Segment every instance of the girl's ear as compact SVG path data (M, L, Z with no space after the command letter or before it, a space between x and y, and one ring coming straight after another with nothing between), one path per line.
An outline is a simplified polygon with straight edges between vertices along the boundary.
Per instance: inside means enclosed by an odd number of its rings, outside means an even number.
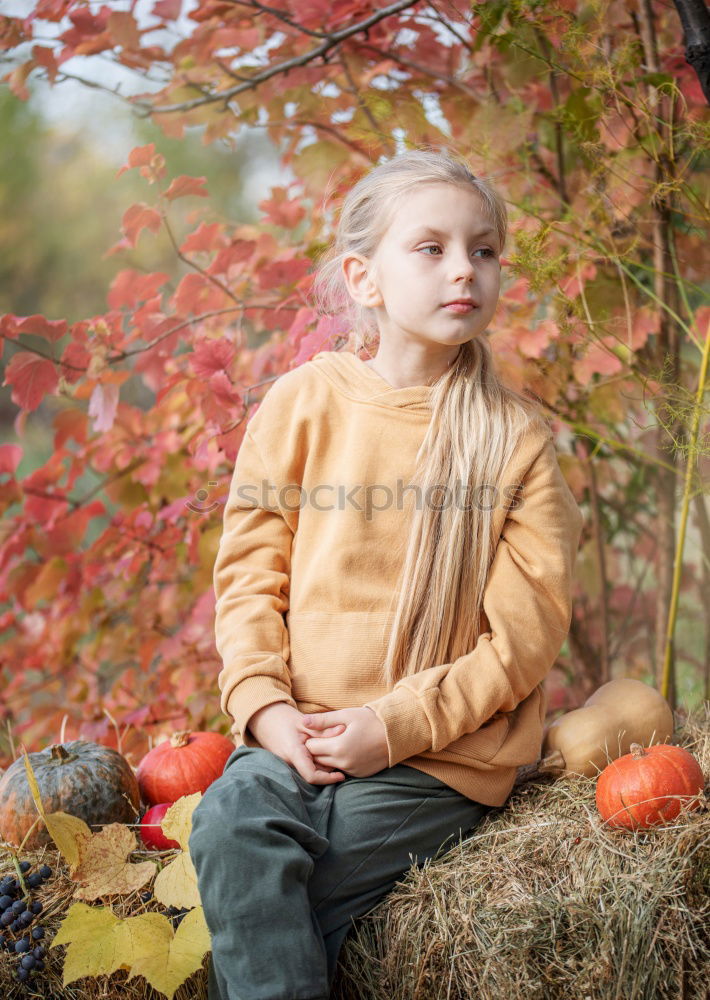
M358 255L351 255L343 259L341 266L343 275L350 295L360 305L371 308L382 304L382 298L373 276L370 262L365 258Z

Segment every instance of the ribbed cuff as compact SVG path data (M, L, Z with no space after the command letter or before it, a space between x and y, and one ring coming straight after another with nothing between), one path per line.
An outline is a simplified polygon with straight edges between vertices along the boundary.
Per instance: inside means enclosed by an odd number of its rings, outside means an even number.
M230 730L236 739L246 742L245 731L249 720L254 713L267 705L283 701L298 709L288 685L271 676L256 675L245 678L231 691L227 705L222 705L222 709L235 721Z
M389 758L388 766L392 767L404 760L432 748L432 730L421 703L415 694L403 688L398 688L379 698L365 703L363 707L367 707L373 710L385 727Z

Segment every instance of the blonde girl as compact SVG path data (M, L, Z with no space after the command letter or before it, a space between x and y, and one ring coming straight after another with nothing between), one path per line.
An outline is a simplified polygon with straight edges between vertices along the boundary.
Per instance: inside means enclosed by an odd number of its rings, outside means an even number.
M570 627L574 563L582 527L581 513L559 469L551 430L537 406L499 380L486 334L498 301L507 219L503 196L447 150L420 147L374 167L346 194L334 240L314 274L318 308L346 319L351 335L342 349L324 351L275 380L245 430L232 477L214 575L221 708L231 719L236 749L195 810L189 845L212 942L209 1000L321 1000L330 994L339 951L353 920L375 906L414 863L434 857L507 802L518 767L538 757L546 705L543 684Z

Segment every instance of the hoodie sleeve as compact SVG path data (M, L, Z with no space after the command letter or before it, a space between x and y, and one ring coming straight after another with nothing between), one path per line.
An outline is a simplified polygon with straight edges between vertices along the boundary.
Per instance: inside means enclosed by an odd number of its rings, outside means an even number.
M400 679L386 695L366 703L385 726L390 767L426 750L439 751L465 734L474 732L496 712L510 712L540 684L552 667L566 637L571 622L573 571L584 518L561 472L550 430L522 478L522 502L507 514L489 573L482 604L490 630L480 633L474 649L449 663L434 666Z
M246 729L249 718L259 709L273 703L283 701L295 707L287 663L289 656L289 638L284 616L289 604L292 532L275 502L275 492L249 425L239 448L224 514L223 530L214 567L213 578L216 599L215 616L215 643L224 663L218 678L221 710L233 719L232 734L250 745L257 745Z

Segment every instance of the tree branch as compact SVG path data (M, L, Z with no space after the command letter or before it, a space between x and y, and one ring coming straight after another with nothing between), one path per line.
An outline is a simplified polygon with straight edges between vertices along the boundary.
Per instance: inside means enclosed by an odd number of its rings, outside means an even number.
M345 39L353 36L360 32L365 32L373 25L391 15L416 5L421 0L398 0L361 21L328 35L321 44L300 55L268 67L244 82L220 92L178 104L168 105L154 105L148 102L134 101L134 106L144 109L148 113L157 113L182 112L211 103L228 102L231 98L244 91L255 88L259 84L277 75L285 73L294 68L305 66L319 57L323 57Z

